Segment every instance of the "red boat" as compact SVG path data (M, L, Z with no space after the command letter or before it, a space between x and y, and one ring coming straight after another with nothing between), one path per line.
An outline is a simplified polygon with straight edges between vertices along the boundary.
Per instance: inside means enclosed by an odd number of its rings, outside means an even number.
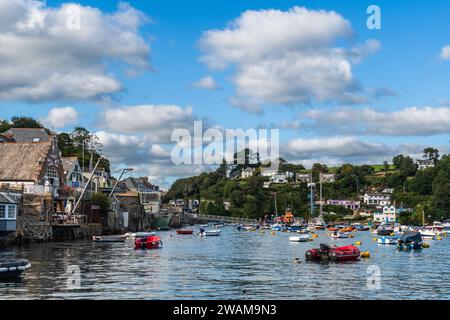
M360 255L360 251L357 247L352 245L339 247L331 246L324 244L320 244L320 248L313 249L306 251L305 256L307 261L326 261L330 260L334 262L350 261L354 261L358 259Z
M185 230L179 230L175 231L178 233L176 234L185 235L189 235L193 234L193 230L183 229Z
M134 241L135 247L135 249L157 249L161 247L162 247L162 242L160 237L156 236L149 236L147 237L139 238Z

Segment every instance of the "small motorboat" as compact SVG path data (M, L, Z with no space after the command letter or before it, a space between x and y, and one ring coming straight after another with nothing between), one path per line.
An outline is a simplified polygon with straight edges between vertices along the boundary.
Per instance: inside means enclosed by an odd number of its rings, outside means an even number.
M332 231L332 232L340 230L339 229L335 227L331 227L326 230L331 231Z
M238 231L256 231L256 228L253 226L249 226L239 225L237 228Z
M222 231L218 229L216 230L208 230L200 229L200 232L197 234L200 236L219 236L221 232Z
M274 231L282 231L286 229L286 227L282 225L278 224L276 224L272 226L271 230Z
M414 231L406 231L408 232L404 232L397 242L397 248L400 250L421 249L423 244L422 234L421 236L420 232Z
M311 239L309 235L305 234L298 236L290 236L289 239L290 242L306 242L311 240L309 239Z
M397 244L397 242L399 238L399 236L382 236L377 239L377 242L380 244L386 245Z
M111 243L124 243L127 237L126 235L113 235L111 236L93 236L93 240L94 242Z
M193 230L187 229L180 229L176 231L177 234L184 235L191 235L193 234Z
M349 238L349 233L343 232L335 232L331 234L331 237L336 239L341 238Z
M376 230L376 234L382 236L388 236L394 233L393 229L381 228L380 228Z
M435 239L437 235L437 234L434 230L425 228L424 229L420 229L419 232L421 235L423 239Z
M138 232L134 233L129 233L125 234L128 239L135 239L147 237L156 235L155 232Z
M334 246L330 246L326 244L320 244L320 248L312 249L306 251L305 256L307 261L327 261L329 260L335 262L353 261L357 260L360 256L360 251L357 247L352 245L339 247Z
M212 226L216 228L221 228L225 226L223 223L217 223Z
M354 227L346 227L339 230L339 231L343 233L345 233L352 232L354 229Z
M146 237L140 238L134 241L135 247L135 249L157 249L162 247L162 242L160 237L156 236L150 236Z
M30 262L26 259L13 259L9 260L6 260L0 261L0 279L13 279L17 278L24 272L28 269L32 267L31 266Z

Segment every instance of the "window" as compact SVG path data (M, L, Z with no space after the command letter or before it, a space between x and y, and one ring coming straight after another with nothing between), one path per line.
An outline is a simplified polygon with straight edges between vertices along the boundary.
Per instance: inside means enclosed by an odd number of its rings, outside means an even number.
M15 220L16 218L16 206L14 205L9 205L8 208L8 219L10 219Z
M16 215L17 211L16 209L16 205L10 204L11 205L0 204L0 219L4 219L5 220L7 219L12 220L16 220Z
M33 142L39 142L42 140L38 137L34 137L36 138L33 138Z

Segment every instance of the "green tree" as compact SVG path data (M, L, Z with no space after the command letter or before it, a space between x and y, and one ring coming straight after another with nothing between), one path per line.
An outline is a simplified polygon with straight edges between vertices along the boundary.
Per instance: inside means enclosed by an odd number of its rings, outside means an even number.
M393 159L393 163L397 170L403 175L407 177L412 176L414 176L417 171L417 166L412 158L408 156L405 157L405 156L401 154L399 155L394 157Z
M2 133L10 129L11 128L11 124L6 120L0 120L0 133Z
M101 209L102 214L106 214L110 209L111 203L109 198L108 195L100 192L96 192L98 193L93 193L92 196L91 200L93 205L97 205L100 206L100 211Z
M432 160L436 164L440 156L439 153L438 149L430 147L423 149L423 156L425 159Z
M11 128L44 128L42 124L36 120L30 117L21 117L15 116L11 118Z

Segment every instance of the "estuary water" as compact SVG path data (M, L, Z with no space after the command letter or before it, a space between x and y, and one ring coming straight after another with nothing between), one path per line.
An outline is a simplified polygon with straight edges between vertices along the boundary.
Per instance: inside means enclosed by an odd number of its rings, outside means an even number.
M194 226L194 235L178 235L173 231L159 232L163 242L163 248L156 250L135 250L130 243L94 243L89 240L59 243L33 244L20 247L0 248L0 258L27 258L33 266L17 282L0 282L0 299L234 299L450 299L450 237L445 237L440 241L429 240L430 248L409 252L398 252L393 245L380 245L373 241L373 235L369 232L356 232L353 239L331 239L324 230L318 232L319 237L312 242L304 243L290 243L288 237L295 234L279 232L272 236L270 230L264 233L240 231L228 225L219 237L199 237L195 235L199 228ZM304 256L306 250L324 243L346 245L362 241L360 249L371 253L371 257L354 262L325 264L306 262ZM80 271L79 278L71 274L72 270ZM368 281L375 280L375 285L368 286ZM296 257L300 258L301 263L293 263Z

